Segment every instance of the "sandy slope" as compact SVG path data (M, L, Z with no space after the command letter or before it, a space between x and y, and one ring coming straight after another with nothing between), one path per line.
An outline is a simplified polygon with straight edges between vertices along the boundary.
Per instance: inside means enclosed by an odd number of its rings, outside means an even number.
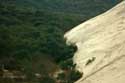
M73 29L65 34L65 36L64 36L67 40L67 44L75 44L78 48L78 49L74 56L74 61L77 65L76 68L80 71L84 73L83 77L76 83L125 83L125 1L124 1L122 2L113 8L103 14L102 14L83 23L77 26ZM94 57L95 59L93 62L88 65L85 64L89 61L87 60L92 60Z

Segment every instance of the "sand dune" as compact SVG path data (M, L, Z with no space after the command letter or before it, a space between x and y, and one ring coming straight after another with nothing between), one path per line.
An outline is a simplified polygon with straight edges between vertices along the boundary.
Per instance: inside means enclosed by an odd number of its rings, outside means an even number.
M74 56L74 63L78 64L77 65L76 68L84 74L82 78L78 81L75 83L124 83L125 81L125 1L122 2L113 8L106 12L87 21L77 26L70 31L65 34L64 36L67 40L67 44L72 44L77 46L78 48L78 49ZM88 61L92 61L89 64L88 63L87 65Z

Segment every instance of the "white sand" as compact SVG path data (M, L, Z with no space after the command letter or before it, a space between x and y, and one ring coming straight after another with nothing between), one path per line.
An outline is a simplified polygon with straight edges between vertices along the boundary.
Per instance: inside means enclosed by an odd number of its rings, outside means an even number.
M119 4L105 13L100 15L85 22L77 26L70 31L66 33L64 37L67 39L67 44L73 44L77 46L78 48L78 49L74 56L74 64L75 62L77 64L76 69L84 73L83 77L78 81L75 83L125 83L125 1L124 1ZM91 63L88 65L86 65L86 64L88 60L93 58L94 56L95 58L95 60Z

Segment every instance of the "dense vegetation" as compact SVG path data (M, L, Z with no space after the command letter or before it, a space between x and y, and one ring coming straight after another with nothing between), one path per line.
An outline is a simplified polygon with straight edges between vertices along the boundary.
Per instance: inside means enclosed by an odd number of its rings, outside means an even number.
M15 0L18 2L16 3L22 6L23 3L23 6L27 7L31 7L35 9L37 8L38 9L47 10L53 12L53 11L57 12L61 12L73 14L77 14L78 16L78 14L89 17L89 16L93 16L105 11L109 8L110 8L117 3L123 0L53 0L55 1L49 0ZM90 13L90 11L94 11L94 13Z
M56 67L58 68L59 67L55 65L58 64L59 64L71 57L73 56L73 51L75 50L70 47L67 47L63 38L63 35L65 31L69 30L69 28L74 26L81 22L82 21L80 17L76 17L72 18L72 16L68 15L47 12L41 11L33 11L24 9L20 9L16 8L16 6L11 4L11 5L6 6L1 4L0 11L1 9L0 16L1 23L0 28L1 26L0 33L0 47L1 47L0 51L1 55L0 53L1 64L4 65L5 69L14 70L16 69L25 72L31 78L35 72L38 73L45 75L49 75L48 74L53 72ZM49 65L47 68L46 66L49 64ZM51 67L53 68L48 68Z
M65 41L63 38L64 33L73 27L93 16L98 14L104 11L108 8L114 5L116 2L112 3L108 0L105 1L95 0L91 3L90 0L83 1L83 0L76 1L72 0L69 1L65 0L59 1L61 0L46 0L49 1L43 0L39 0L39 5L38 4L38 0L27 0L28 5L23 3L24 0L0 0L0 68L2 71L2 68L7 69L13 71L13 70L17 70L21 72L26 74L27 78L28 81L42 83L54 83L55 81L51 76L50 74L52 74L57 70L62 69L66 71L63 73L61 73L61 77L58 79L63 79L64 83L68 83L66 81L69 83L72 83L78 79L81 75L79 72L74 70L75 65L73 64L72 59L73 54L76 49L75 47L70 47L66 46ZM39 82L35 77L35 74L39 74L42 75L42 81L40 78ZM92 13L90 13L94 10L96 10ZM103 4L98 4L100 3L105 3ZM37 4L36 6L33 4ZM41 3L42 5L41 7L40 5ZM39 7L35 7L38 5ZM12 83L14 83L13 80Z

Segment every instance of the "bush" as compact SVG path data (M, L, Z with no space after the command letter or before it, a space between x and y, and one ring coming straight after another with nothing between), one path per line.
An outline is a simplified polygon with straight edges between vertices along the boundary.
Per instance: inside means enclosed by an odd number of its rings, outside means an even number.
M73 59L69 59L64 61L63 61L59 64L61 69L66 70L70 70L74 68L75 66L75 65L72 60Z
M95 59L95 57L92 57L92 59L89 59L86 64L86 66L92 63Z
M65 83L69 82L67 83L73 83L78 80L78 79L82 77L82 73L76 70L75 68L76 64L73 64L73 63L72 59L67 60L60 63L60 67L65 71L62 73L58 74L58 78L57 79L61 81L61 83L65 82L63 83L67 82Z
M42 83L56 83L54 79L48 76L46 77L45 77L39 82Z
M57 79L60 80L65 80L66 76L64 72L63 73L59 73Z
M69 74L69 83L73 83L78 80L78 79L82 77L82 73L78 72L80 71L72 70Z

